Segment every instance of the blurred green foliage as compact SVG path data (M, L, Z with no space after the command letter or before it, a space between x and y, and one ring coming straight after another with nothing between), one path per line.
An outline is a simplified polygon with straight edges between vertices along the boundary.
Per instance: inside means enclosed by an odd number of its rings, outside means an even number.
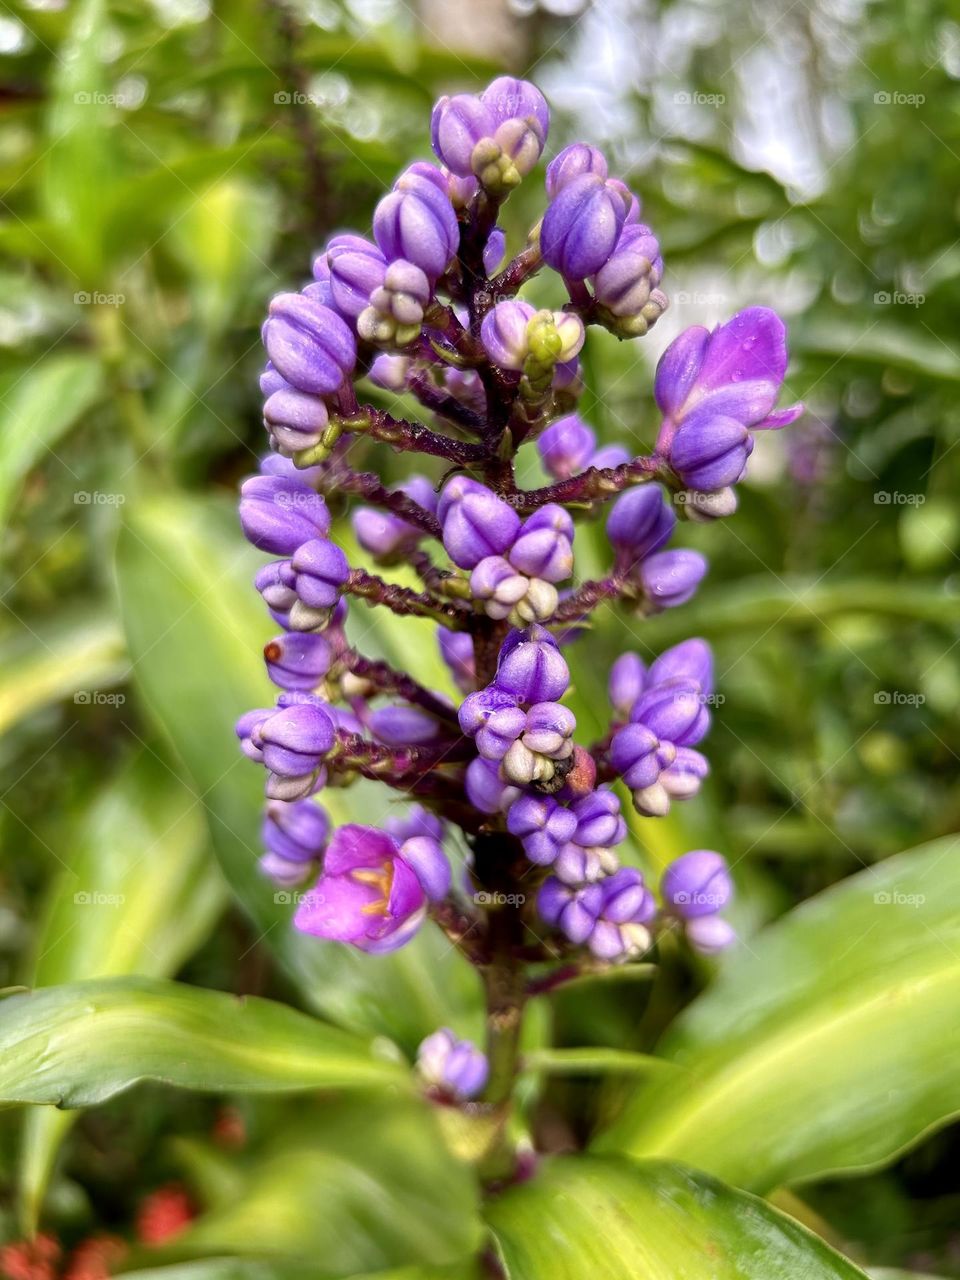
M0 15L5 62L0 149L0 725L0 983L51 982L136 972L286 999L366 1034L388 1034L407 1050L442 1020L470 1033L478 1008L472 977L435 939L377 962L302 944L256 874L258 783L241 767L230 732L235 713L266 695L256 651L270 631L249 588L250 564L229 508L236 485L264 449L257 386L260 320L269 294L302 281L326 234L345 225L365 230L382 187L407 160L427 153L429 104L442 89L475 87L496 70L499 46L465 49L404 2L283 4L281 0L19 0ZM684 526L683 539L710 555L711 575L691 606L646 623L600 612L573 701L586 732L602 732L606 668L626 646L648 655L691 633L715 642L721 697L709 750L714 773L702 797L662 823L636 822L634 857L652 868L696 844L722 848L736 865L744 934L863 865L960 828L960 674L959 348L960 238L955 177L960 148L960 11L936 0L859 4L598 1L572 16L502 13L518 69L540 80L556 108L551 148L582 135L607 143L663 243L672 309L643 344L591 338L584 411L604 438L648 447L657 426L649 388L656 356L685 324L714 322L755 300L780 307L791 326L790 397L805 399L809 413L782 437L759 441L737 517L713 527ZM402 1220L457 1175L416 1156L406 1197L363 1219L366 1146L383 1143L385 1176L404 1176L405 1111L392 1138L358 1107L334 1123L301 1102L243 1102L248 1149L227 1156L210 1136L216 1107L147 1087L84 1117L65 1143L46 1202L46 1221L67 1240L129 1223L139 1196L173 1175L187 1180L209 1211L192 1230L213 1249L248 1235L307 1183L340 1188L345 1225L328 1275L346 1275L411 1259ZM959 1276L955 1134L943 1131L885 1173L805 1189L808 1219L861 1260ZM558 1042L649 1049L708 974L671 953L655 997L640 983L563 996L554 1010ZM14 1196L36 1211L65 1126L32 1121L23 1147L18 1118L0 1115L0 1232L14 1237ZM580 1080L552 1081L537 1121L557 1148L584 1139L610 1100ZM426 634L380 627L365 642L449 689ZM445 1263L476 1230L468 1210L420 1232L423 1264ZM537 194L521 190L506 211L510 247L520 247ZM319 1197L304 1205L308 1249L332 1231ZM77 908L75 893L124 895L126 936L110 904ZM600 533L583 539L582 574L604 564ZM296 1132L301 1108L327 1144L316 1151ZM383 449L369 460L390 479L406 464ZM521 480L537 483L537 462L522 458ZM560 1112L582 1117L570 1133Z

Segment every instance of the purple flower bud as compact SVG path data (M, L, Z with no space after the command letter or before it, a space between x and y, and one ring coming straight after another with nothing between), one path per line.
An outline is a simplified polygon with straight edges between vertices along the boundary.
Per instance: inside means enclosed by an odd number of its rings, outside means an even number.
M639 198L621 179L613 178L608 180L609 185L617 191L621 196L627 209L625 220L625 227L639 224L642 206Z
M330 668L333 658L333 650L327 639L320 633L292 632L277 637L265 645L263 653L270 679L281 688L290 690L311 691L323 680Z
M599 959L610 961L622 960L646 951L651 944L651 936L646 926L654 917L656 908L652 896L645 887L641 873L633 868L622 868L606 880L602 886L604 897L597 921L588 941L591 952Z
M346 322L332 309L303 294L281 293L271 300L268 317L263 327L263 340L270 358L280 375L297 390L321 395L334 393L354 368L356 357L355 339Z
M434 744L443 738L444 731L438 720L427 712L415 707L404 704L396 704L377 708L369 713L368 722L370 730L375 737L390 746L413 746Z
M600 847L613 848L626 838L627 828L621 814L620 800L616 793L604 786L573 803L572 811L576 817L577 823L574 835L570 837L576 844L585 847Z
M426 275L419 267L402 259L397 259L388 265L381 284L371 291L368 305L357 318L357 333L367 341L399 345L405 345L414 340L419 334L425 311L432 296L431 284Z
M710 716L701 688L695 681L687 678L676 678L654 685L650 685L635 705L630 720L645 725L661 740L684 746L696 745L709 731Z
M475 736L495 713L507 709L516 707L518 701L516 697L493 684L470 694L461 705L458 712L459 723L463 732L469 736Z
M687 921L684 932L688 942L696 950L705 955L715 955L728 948L736 942L737 936L732 926L719 915L700 917Z
M549 701L532 705L526 713L526 721L522 736L524 745L532 752L555 759L565 759L573 748L570 740L576 728L576 720L572 710L558 703Z
M574 535L573 521L566 510L555 504L547 504L531 515L523 524L520 534L509 553L510 564L529 576L540 578L552 583L559 582L570 576L573 570L573 556L572 543Z
M292 454L311 447L319 442L328 424L329 418L327 407L319 397L299 391L288 384L269 362L260 380L260 387L266 398L263 407L264 423L276 448Z
M596 446L596 440L593 429L574 413L556 420L539 437L537 445L544 467L554 479L565 480L582 471L589 465Z
M345 555L339 546L327 539L312 539L297 548L292 557L291 563L295 578L296 594L308 611L325 611L333 608L340 596L341 589L349 576L349 566Z
M507 810L520 794L519 788L505 784L500 778L498 764L478 757L468 765L465 777L465 787L467 798L474 807L483 813L494 814Z
M645 885L642 873L634 867L623 867L604 883L604 899L602 913L604 918L617 924L634 923L649 924L656 914L656 904L652 895Z
M334 724L329 713L317 701L292 703L272 712L254 728L250 739L261 748L264 763L270 772L282 779L301 782L305 788L299 794L306 794L309 789L308 782L334 744L335 736Z
M355 321L368 304L372 293L382 285L387 267L386 259L376 245L358 235L345 234L334 237L328 246L327 259L329 265L331 294L334 305L341 315Z
M492 713L475 736L475 743L479 755L488 760L501 761L515 742L522 734L526 724L526 714L519 708L515 706L503 708ZM508 781L518 781L509 777Z
M260 459L258 468L259 474L277 478L294 479L312 486L323 476L324 466L316 466L299 469L291 459L276 452L271 452ZM268 364L267 369L273 368Z
M734 418L713 413L708 404L690 414L680 425L670 431L664 455L682 483L692 489L711 491L719 490L740 480L744 473L754 442L747 428ZM656 447L661 451L665 433L661 433Z
M567 146L547 166L545 183L547 192L552 201L562 189L576 179L585 175L593 175L604 181L608 178L608 167L605 157L598 149L586 143L575 143Z
M528 578L522 573L517 571L508 560L501 556L486 556L474 567L470 580L470 587L473 597L486 603L486 611L489 616L500 619L507 617L513 609L527 594L530 583Z
M472 157L478 143L494 134L497 126L493 113L480 97L469 94L460 94L441 98L434 107L431 120L431 139L434 152L453 174L466 177L472 174Z
M254 585L265 601L272 617L284 628L288 627L290 610L297 599L294 576L290 560L272 561L263 566L255 576Z
M442 844L445 833L445 824L441 818L418 804L408 805L403 813L392 813L384 823L385 830L401 845L406 841L415 837L427 836Z
M453 631L445 627L439 627L437 634L441 657L451 673L458 689L466 695L476 689L476 670L473 639L469 633Z
M624 223L626 208L622 196L596 174L585 174L563 186L548 208L542 223L540 242L544 261L567 279L582 280L598 271L614 251Z
M538 894L537 905L539 913L547 924L557 927L573 942L579 945L586 941L593 929L603 901L603 892L599 884L588 884L578 888L565 884L552 875L545 880Z
M708 562L700 553L690 550L679 549L660 552L647 558L641 566L640 576L645 593L649 601L661 608L674 607L687 602L695 593L708 568Z
M507 76L502 76L495 79L481 94L481 100L492 113L495 125L498 126L512 119L524 120L534 126L541 137L541 141L545 142L549 132L550 122L549 108L543 95L535 85L528 81Z
M585 847L571 841L562 846L554 863L553 869L556 876L566 884L577 885L602 881L618 869L619 861L611 849L601 846Z
M517 371L521 370L529 351L528 325L536 313L535 308L525 301L517 299L507 299L496 304L484 317L481 327L481 339L485 352L493 363L503 368Z
M520 839L528 859L539 865L550 865L555 859L561 846L570 839L577 825L577 819L572 811L562 806L551 796L528 794L520 796L511 806L507 816L507 829Z
M387 834L377 829L350 824L337 829L324 857L324 870L313 891L304 895L294 918L294 926L302 932L318 937L349 943L369 953L378 954L395 950L411 939L425 916L427 897L414 869L401 854L396 842Z
M553 637L540 626L532 626L525 631L512 633L502 646L496 679L497 687L526 704L557 701L566 691L570 683L569 669Z
M638 655L627 651L616 660L611 668L608 683L608 693L616 718L628 719L635 704L644 690L647 680L647 673L645 665Z
M324 810L309 800L301 800L290 803L274 800L267 804L261 834L267 853L260 861L260 870L280 885L295 885L301 883L311 871L311 864L320 859L329 837L330 823Z
M641 224L629 224L624 227L615 250L592 279L596 302L602 310L609 328L623 337L643 336L667 308L667 297L658 287L662 277L663 265L658 242L648 227Z
M483 251L483 261L484 269L488 276L492 275L503 260L506 247L506 237L504 231L498 227L494 227L489 236Z
M677 746L675 760L660 773L659 784L670 799L680 800L689 798L697 793L703 779L709 774L709 765L705 757L699 752L689 747Z
M618 572L623 573L636 566L668 541L676 524L676 517L670 505L665 501L661 488L655 484L646 484L626 490L614 503L607 521L606 530L608 539L616 551L615 564Z
M482 1093L489 1075L489 1066L485 1055L470 1041L457 1039L449 1028L442 1028L423 1040L418 1050L417 1071L426 1082L462 1101L470 1100Z
M262 762L263 756L258 737L254 737L260 726L266 719L274 713L274 708L257 708L243 714L236 723L235 731L244 755L255 762Z
M399 393L404 390L406 383L406 378L411 366L410 357L385 353L380 353L374 360L369 370L368 377L376 386Z
M690 638L665 651L652 663L648 675L648 685L652 687L667 680L682 679L695 681L703 694L709 696L713 690L713 658L709 643L699 638Z
M434 902L442 900L450 890L452 875L450 865L440 840L430 835L415 835L408 838L400 844L400 855L406 863L412 867L428 900Z
M733 896L733 886L726 860L717 852L706 850L697 850L681 856L668 866L661 879L661 891L665 906L682 919L694 919L720 912Z
M381 200L374 213L373 225L376 241L388 261L402 258L420 268L432 283L441 276L457 250L459 242L459 229L455 212L446 191L446 181L438 170L433 170L443 186L437 186L430 178L409 170L398 179L393 191Z
M658 754L660 743L657 735L641 723L630 723L619 729L612 739L610 751L611 765L632 791L641 790L657 783L662 767Z
M512 508L490 490L463 477L456 477L445 486L438 509L443 528L443 543L451 559L462 568L472 569L485 557L504 553L514 543L520 528L520 519Z
M290 556L302 543L327 534L330 526L330 517L323 498L302 481L292 478L269 476L256 476L248 479L242 484L239 513L244 535L258 549L281 556Z

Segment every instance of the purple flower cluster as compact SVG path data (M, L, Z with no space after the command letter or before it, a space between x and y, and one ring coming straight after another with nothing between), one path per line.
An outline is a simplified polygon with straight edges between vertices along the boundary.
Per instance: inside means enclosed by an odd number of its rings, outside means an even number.
M637 811L648 816L662 816L669 812L671 801L688 798L696 793L708 771L708 762L694 747L706 736L710 726L710 705L713 695L712 657L708 646L700 639L687 640L662 654L647 670L636 654L627 653L617 660L611 672L609 691L611 703L628 721L615 729L609 751L610 763L631 792Z
M654 451L646 456L598 438L578 412L580 354L592 325L627 339L643 335L666 307L658 241L640 219L640 201L586 142L566 147L548 164L544 215L512 258L498 220L503 201L539 162L550 130L548 105L534 85L504 76L480 94L444 97L432 113L432 144L442 167L425 161L407 166L373 212L372 240L349 230L334 235L314 261L312 281L273 299L265 325L264 420L273 452L241 487L240 518L245 535L267 558L254 581L277 631L262 651L276 701L246 713L236 725L242 751L265 770L262 872L297 893L296 929L374 953L393 951L430 919L483 970L564 959L600 968L648 952L661 930L680 926L693 948L712 954L734 937L720 913L732 893L730 876L719 853L695 850L667 868L658 903L633 860L622 796L646 819L696 792L709 767L701 751L714 702L711 652L703 640L686 640L649 663L624 652L610 671L608 730L592 745L576 741L569 659L601 604L624 605L643 616L687 602L708 569L701 553L669 543L685 520L729 515L757 430L784 426L800 409L775 410L787 366L784 325L771 310L749 307L712 332L691 328L672 341L657 368L654 392L663 420ZM361 652L354 602L434 627L448 690L422 684L404 667ZM487 1086L485 1055L444 1028L421 1046L420 1073L438 1097L463 1102ZM326 786L347 787L358 778L378 781L408 802L400 812L334 830L317 797ZM577 578L574 521L605 519L609 569L599 580ZM351 459L385 448L424 459L392 486ZM521 294L531 277L549 268L568 299L559 309L538 309ZM362 398L368 382L420 404L425 421L403 419ZM534 442L550 482L537 490L518 487L515 459ZM445 849L455 827L468 847L467 872L454 883ZM347 557L330 532L349 504L356 552Z
M464 476L451 480L444 489L436 512L442 523L443 546L453 563L470 571L470 592L491 619L508 619L515 627L551 619L560 600L555 585L572 576L574 525L569 513L557 504L546 504L522 522L512 507L483 485Z

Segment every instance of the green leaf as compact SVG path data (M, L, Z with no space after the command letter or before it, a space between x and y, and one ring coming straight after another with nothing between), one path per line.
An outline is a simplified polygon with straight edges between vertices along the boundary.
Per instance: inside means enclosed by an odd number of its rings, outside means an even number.
M831 317L827 316L797 323L791 327L791 347L795 352L829 357L846 362L860 361L903 370L953 382L960 380L960 354L933 332L921 333L914 324L898 324L882 321L866 324L862 318Z
M942 583L897 582L894 590L889 581L859 579L838 583L789 578L773 583L766 574L762 579L750 579L724 586L723 591L698 597L676 617L677 611L668 611L644 621L644 641L658 649L697 633L709 638L733 633L761 631L773 627L805 627L828 625L833 618L862 614L901 620L914 620L949 626L960 620L960 596L950 594Z
M166 736L182 762L183 775L205 799L214 846L227 881L268 945L274 948L312 1005L331 1019L365 1031L387 1033L411 1050L433 1029L448 1022L466 1036L478 1030L479 984L469 965L436 929L424 928L410 944L393 955L374 957L298 935L291 927L291 894L276 894L257 869L263 774L238 749L232 726L243 711L272 703L275 694L263 670L261 648L275 630L251 584L262 558L243 542L233 503L168 497L139 503L129 513L118 546L118 575L122 612L136 679L147 711ZM323 802L335 822L382 822L393 802L385 788L372 785L324 793ZM375 629L372 615L358 608L361 634Z
M123 1271L124 1280L313 1280L317 1275L316 1262L293 1259L267 1259L225 1257L195 1261L165 1266L152 1266L147 1270ZM469 1264L453 1267L416 1266L345 1278L345 1280L472 1280L476 1273Z
M16 627L0 638L0 731L5 731L33 712L68 695L79 696L82 701L94 691L102 692L122 682L129 669L123 636L118 624L99 607L59 612L51 622L33 621L30 628Z
M58 51L47 126L48 148L44 155L42 188L45 212L61 232L61 246L68 259L64 264L88 290L105 289L106 281L102 278L105 248L103 233L107 196L117 171L112 161L115 108L110 104L102 46L107 35L105 0L82 0L74 9L69 35Z
M96 979L10 996L0 1004L0 1103L28 1103L75 1107L96 1105L145 1079L199 1091L292 1091L325 1087L358 1088L404 1083L406 1072L396 1063L376 1056L366 1042L278 1003L253 997L239 998L168 981L136 977Z
M306 1100L295 1119L273 1137L267 1148L237 1159L244 1172L243 1182L231 1200L209 1209L169 1246L170 1256L183 1257L221 1253L291 1256L314 1259L317 1276L346 1276L414 1263L449 1264L472 1255L479 1246L482 1229L478 1209L478 1192L473 1172L449 1153L439 1130L434 1112L420 1100L372 1096L359 1100L337 1101L314 1106Z
M197 800L160 760L144 751L104 788L73 827L71 862L55 880L34 946L38 956L29 985L51 987L80 979L138 973L159 978L174 973L205 937L225 901L222 881L209 853L207 829ZM20 1175L21 1200L27 1226L34 1227L55 1154L73 1119L70 1114L40 1107L26 1114Z
M679 1158L742 1186L763 1192L782 1183L879 1166L960 1111L960 1077L954 1067L960 1050L960 837L953 836L897 856L844 881L802 905L728 958L715 984L688 1009L668 1035L662 1052L681 1069L638 1090L615 1125L598 1140L598 1148L643 1157Z
M88 354L48 355L39 365L11 370L0 383L0 528L4 527L25 476L102 396L104 389L104 376L99 360Z
M522 1061L522 1069L532 1072L543 1072L556 1075L590 1075L614 1073L639 1074L643 1075L672 1071L671 1065L662 1058L641 1053L598 1046L597 1047L547 1048L535 1050L524 1055Z
M761 1200L737 1191L701 1173L669 1163L646 1161L634 1166L617 1159L571 1157L552 1160L530 1181L492 1201L486 1214L498 1242L509 1280L618 1280L642 1276L644 1280L767 1280L782 1276L795 1280L864 1280L862 1273L817 1237Z

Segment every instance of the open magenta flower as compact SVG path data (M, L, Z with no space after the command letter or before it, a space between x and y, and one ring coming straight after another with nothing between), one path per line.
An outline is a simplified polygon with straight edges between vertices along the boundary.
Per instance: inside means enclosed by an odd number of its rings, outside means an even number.
M786 330L782 320L769 308L755 307L744 310L711 332L699 326L685 330L668 348L658 365L654 393L664 417L656 449L688 488L716 492L737 482L743 475L754 442L749 430L778 429L797 419L804 407L800 404L774 411L787 367Z
M293 921L299 931L318 937L349 943L374 955L395 950L411 939L425 918L428 901L443 883L449 884L449 867L440 845L426 837L418 838L412 861L402 853L413 841L401 846L390 835L375 828L350 824L336 830L324 857L323 872L312 891L303 895Z

